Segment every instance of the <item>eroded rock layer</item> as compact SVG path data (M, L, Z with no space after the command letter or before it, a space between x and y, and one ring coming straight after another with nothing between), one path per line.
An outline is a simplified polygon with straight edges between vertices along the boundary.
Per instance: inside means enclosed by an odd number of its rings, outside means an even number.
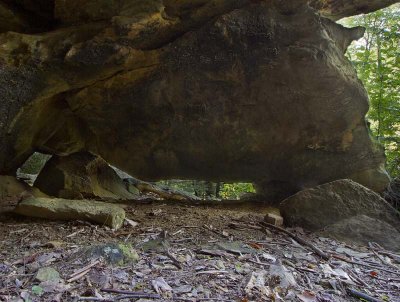
M255 182L267 188L277 182L291 193L303 188L341 178L351 178L379 192L386 186L387 176L383 168L384 154L371 140L364 121L368 106L367 95L344 53L350 42L362 36L362 28L346 29L318 13L333 19L359 12L359 5L336 5L313 1L294 1L198 0L192 1L166 0L56 1L41 11L29 6L29 0L17 5L11 1L5 1L5 8L23 9L24 14L15 14L15 27L0 26L0 80L0 173L12 174L35 150L63 156L82 151L88 151L101 156L108 162L137 177L147 179L179 178ZM378 8L370 0L362 12ZM31 14L35 16L34 20L23 17Z

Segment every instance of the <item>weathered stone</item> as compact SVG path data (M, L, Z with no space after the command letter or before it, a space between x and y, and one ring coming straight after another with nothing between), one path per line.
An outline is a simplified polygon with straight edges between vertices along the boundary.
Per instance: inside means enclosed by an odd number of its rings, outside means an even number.
M10 200L14 199L16 201L23 198L27 196L44 197L48 196L42 192L38 189L34 187L29 186L28 184L23 181L17 180L15 177L11 176L0 175L0 201L5 200Z
M42 267L44 268L40 268L37 273L35 279L41 282L48 282L46 281L53 282L58 282L60 279L60 275L58 271L51 267Z
M80 258L83 256L89 261L95 259L102 258L109 263L115 265L129 265L139 260L139 256L135 249L133 248L131 244L113 243L107 243L109 244L104 244L92 246L85 248L81 251L78 254Z
M400 219L396 210L377 194L361 185L350 180L339 180L333 182L321 185L314 188L302 191L286 199L281 203L280 208L282 215L285 219L285 223L291 226L300 226L312 231L317 231L346 219L361 215L380 220L390 225L395 229L400 230Z
M356 215L358 216L351 217L347 219L341 220L334 224L327 226L322 233L323 235L333 237L339 240L352 244L356 243L366 245L370 242L375 242L389 250L396 251L400 251L400 232L391 225L383 221L363 215Z
M56 199L44 198L29 198L20 202L15 209L15 213L26 216L51 219L64 220L86 220L111 227L111 228L116 229L120 228L123 224L125 216L125 211L120 207L116 205L101 202L85 200L82 201L74 200Z
M98 197L102 198L125 199L133 199L138 196L130 192L128 186L104 160L98 157L88 153L76 153L69 156L63 157L53 156L46 164L38 176L35 182L35 186L39 188L44 192L52 196L68 199L74 199L93 198Z
M364 120L368 107L368 98L351 64L343 55L348 44L362 34L362 29L346 29L328 19L322 18L305 1L203 0L190 1L170 0L141 0L124 2L118 0L56 1L54 5L43 5L43 19L50 18L51 27L37 35L9 32L0 35L0 99L4 100L0 109L0 174L12 174L35 150L62 156L84 151L99 155L111 164L138 178L149 180L174 178L225 181L246 181L264 184L269 188L281 184L270 198L274 201L305 188L338 179L350 177L377 191L383 190L388 180L382 168L384 161L383 152L371 141ZM313 6L332 19L361 11L366 12L396 1L373 1L359 0L348 4L335 1L313 1ZM34 14L39 15L31 0L23 7Z
M264 221L266 222L274 225L279 227L283 225L283 219L280 215L269 213L265 216Z

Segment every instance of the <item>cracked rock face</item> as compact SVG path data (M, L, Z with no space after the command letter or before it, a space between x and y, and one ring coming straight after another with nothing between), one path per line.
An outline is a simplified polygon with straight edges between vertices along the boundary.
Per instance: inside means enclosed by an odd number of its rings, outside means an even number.
M360 6L327 4L323 1L311 1L311 7L304 1L197 0L188 2L176 0L115 0L65 1L57 0L45 9L25 9L23 14L15 14L19 19L14 32L0 26L0 97L0 173L12 174L35 150L63 156L82 151L88 151L101 156L109 163L139 178L151 180L173 178L255 182L263 189L277 183L291 193L307 187L342 178L350 178L380 192L385 186L388 178L383 168L384 154L371 140L364 119L368 106L368 97L353 68L344 55L347 45L362 35L362 28L346 29L321 15L334 19L360 12ZM376 10L378 1L365 1L364 11ZM14 7L12 1L3 1L8 8L28 5L29 1ZM36 22L30 33L21 24ZM23 19L27 12L37 17Z

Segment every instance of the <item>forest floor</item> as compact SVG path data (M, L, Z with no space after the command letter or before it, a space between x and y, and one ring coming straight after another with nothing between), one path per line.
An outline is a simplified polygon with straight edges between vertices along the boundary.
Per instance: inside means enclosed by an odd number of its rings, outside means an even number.
M19 217L7 212L0 213L0 301L234 301L297 301L310 302L361 301L350 294L352 290L368 295L365 301L400 301L400 256L374 245L367 247L347 245L332 239L306 233L301 229L286 229L332 256L328 260L324 260L306 245L298 243L285 233L259 225L265 214L258 208L229 209L220 207L180 205L156 202L125 206L128 219L124 227L115 231L106 227L79 221L74 222L48 221Z

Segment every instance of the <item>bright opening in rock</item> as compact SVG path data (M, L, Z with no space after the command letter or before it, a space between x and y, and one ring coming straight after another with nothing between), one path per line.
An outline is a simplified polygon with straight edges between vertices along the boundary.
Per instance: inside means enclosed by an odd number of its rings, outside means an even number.
M256 193L252 183L239 182L235 183L215 182L206 181L190 180L164 180L156 183L163 187L181 191L193 195L202 199L222 199L233 200L246 199Z

